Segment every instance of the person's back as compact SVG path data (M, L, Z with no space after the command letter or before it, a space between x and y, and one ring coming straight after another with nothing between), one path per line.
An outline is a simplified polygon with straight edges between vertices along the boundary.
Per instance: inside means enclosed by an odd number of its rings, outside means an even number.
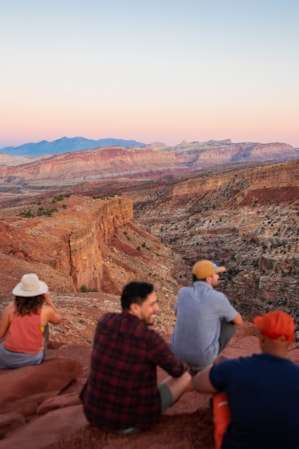
M91 424L107 430L116 430L134 427L145 429L155 424L160 419L160 401L157 388L156 373L156 363L167 363L159 358L164 356L159 351L164 348L164 342L161 337L152 330L148 328L137 318L126 312L120 314L110 313L104 316L98 323L95 335L94 344L91 360L91 367L89 379L84 396L83 404L85 413ZM97 384L101 388L94 388Z
M48 337L48 323L59 324L61 321L61 315L56 308L51 299L47 284L39 279L35 273L24 274L20 282L15 287L12 292L15 296L14 300L6 308L0 320L0 338L4 340L0 343L0 369L17 368L30 365L35 365L40 363L45 359Z
M171 338L171 347L176 356L189 364L194 371L201 370L211 363L224 348L231 338L235 328L234 324L241 324L242 320L241 316L230 303L226 296L213 288L217 286L219 282L219 273L226 271L225 267L219 267L210 261L204 260L198 262L194 265L192 270L194 283L190 286L181 288L178 295L175 306L176 320L174 331Z
M159 309L157 297L152 284L134 281L124 287L121 298L122 313L108 313L99 320L96 329L91 357L91 364L89 376L80 394L84 413L88 421L93 425L103 430L127 434L148 429L158 422L162 413L177 400L184 391L191 387L191 376L186 370L186 366L172 353L167 342L155 331L149 328L154 322L155 316ZM172 377L157 386L157 369L158 365Z
M222 449L242 448L247 449L262 449L266 448L277 449L290 449L299 447L299 429L298 423L299 411L299 367L289 360L285 358L265 353L248 357L224 361L212 368L210 374L211 383L219 390L224 390L228 398L231 420L223 440ZM295 440L298 446L294 445Z
M214 398L215 424L214 432L217 449L262 449L266 448L277 449L299 449L299 428L298 424L299 410L299 366L288 359L288 349L294 339L295 323L291 316L281 311L273 311L262 316L254 317L254 323L260 332L259 339L262 354L255 354L249 357L227 360L215 363L197 374L193 379L194 388L200 392L213 393L217 394Z
M42 307L36 313L32 313L22 316L15 312L13 314L9 328L5 337L5 348L10 351L32 354L42 351L44 347L44 337L41 331L41 324L40 326L41 316L40 318Z
M176 304L176 320L174 332L171 338L171 345L172 349L177 356L183 360L187 361L193 369L200 369L208 365L217 355L219 347L218 343L221 325L219 317L223 316L225 308L221 309L222 305L227 306L227 298L220 292L213 290L211 286L205 282L198 281L189 287L183 287L179 293ZM236 313L233 310L232 319Z

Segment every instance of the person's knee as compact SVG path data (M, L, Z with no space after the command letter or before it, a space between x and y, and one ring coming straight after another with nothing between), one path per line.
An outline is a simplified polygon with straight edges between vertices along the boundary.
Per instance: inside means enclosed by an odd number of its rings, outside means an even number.
M176 402L182 394L188 391L191 391L193 387L192 386L192 377L188 372L184 372L180 377L176 378L170 378L166 383L171 393L173 398L173 402Z

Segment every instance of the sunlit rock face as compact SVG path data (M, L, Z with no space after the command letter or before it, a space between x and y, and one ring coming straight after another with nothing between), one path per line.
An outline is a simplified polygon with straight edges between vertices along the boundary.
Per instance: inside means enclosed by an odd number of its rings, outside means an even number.
M147 232L133 221L133 199L123 195L86 196L68 195L59 197L59 201L51 196L38 201L31 199L31 203L26 206L18 206L17 210L9 208L2 211L3 217L0 221L0 258L2 274L1 288L6 300L11 297L11 291L25 272L36 272L49 286L50 290L54 295L60 293L75 294L80 291L84 293L106 293L119 295L124 285L131 280L141 280L153 283L159 296L162 310L171 312L170 323L165 322L162 326L165 331L172 328L173 322L172 314L174 301L179 287L177 272L182 270L184 266L182 259L160 241L159 238Z

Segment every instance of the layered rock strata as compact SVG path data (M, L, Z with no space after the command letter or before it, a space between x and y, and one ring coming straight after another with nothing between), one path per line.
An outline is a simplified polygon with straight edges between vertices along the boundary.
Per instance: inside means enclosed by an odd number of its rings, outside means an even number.
M171 310L179 286L175 276L175 266L180 267L182 263L180 257L176 256L170 248L161 243L159 239L145 231L133 222L133 202L131 198L119 195L92 197L71 195L54 202L50 196L47 201L35 203L18 208L18 216L5 215L3 209L0 224L0 259L2 270L2 280L1 291L4 299L11 296L11 290L25 272L35 272L48 283L51 291L56 293L97 292L107 292L111 294L119 295L124 285L131 280L136 279L151 282L155 285L163 308ZM50 212L50 216L40 215Z

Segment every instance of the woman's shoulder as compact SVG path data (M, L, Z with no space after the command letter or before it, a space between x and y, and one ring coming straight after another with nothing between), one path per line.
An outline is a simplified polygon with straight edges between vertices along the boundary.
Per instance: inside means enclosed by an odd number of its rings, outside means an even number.
M7 306L5 310L6 313L14 313L12 312L16 311L16 307L14 301L11 301Z

